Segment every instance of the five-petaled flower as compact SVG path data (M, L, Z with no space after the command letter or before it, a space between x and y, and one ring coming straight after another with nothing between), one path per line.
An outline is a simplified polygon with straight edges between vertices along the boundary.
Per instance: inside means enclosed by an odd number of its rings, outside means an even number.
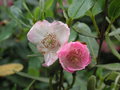
M86 45L79 42L72 42L68 43L61 47L57 53L59 58L59 61L64 70L65 70L72 73L75 71L84 69L90 62L91 61L90 56L90 54L88 49Z
M27 35L28 40L32 43L36 45L38 50L39 51L44 55L45 63L42 65L47 66L49 66L53 64L58 58L57 53L56 53L60 47L66 43L67 43L68 39L69 39L70 31L70 30L67 25L59 21L55 21L51 23L47 22L49 21L44 20L43 21L39 21L34 24L30 30Z

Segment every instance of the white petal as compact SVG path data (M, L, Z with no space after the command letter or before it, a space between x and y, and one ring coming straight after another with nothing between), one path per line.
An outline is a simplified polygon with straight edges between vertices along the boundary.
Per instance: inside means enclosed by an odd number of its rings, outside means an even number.
M50 52L48 53L47 53L44 55L45 63L42 65L47 67L53 64L58 58L56 53L54 52Z
M54 21L52 24L54 33L56 34L57 38L62 46L64 44L68 41L70 33L70 29L68 28L67 24L65 24L59 21Z
M37 48L40 53L45 54L47 52L49 52L49 49L46 48L42 45L44 44L39 43L41 44L37 44Z
M33 43L36 44L40 42L44 37L47 33L51 32L53 30L49 30L51 29L50 24L48 21L44 20L45 21L40 21L36 22L30 30L27 35L28 40Z

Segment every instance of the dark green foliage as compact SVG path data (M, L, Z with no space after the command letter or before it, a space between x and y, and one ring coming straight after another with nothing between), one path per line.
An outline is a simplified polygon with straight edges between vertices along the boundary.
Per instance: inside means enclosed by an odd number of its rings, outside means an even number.
M120 17L119 19L120 13L120 0L13 0L13 6L7 5L7 0L0 0L0 58L0 65L11 63L20 63L24 65L24 69L22 71L10 76L0 77L0 90L57 90L60 83L60 72L61 67L58 59L54 64L49 67L43 67L44 59L43 55L37 50L36 46L31 43L27 41L27 34L30 29L35 22L46 19L50 22L57 20L61 21L65 23L69 26L70 30L70 35L69 42L79 41L87 45L90 52L91 58L90 56L92 62L83 70L76 72L76 76L72 77L72 74L67 72L63 70L63 74L62 75L63 79L61 88L72 90L120 90ZM104 26L104 21L108 22ZM1 1L5 2L1 4ZM76 80L74 82L73 77ZM72 83L72 89L70 85L71 85ZM103 44L102 46L101 41ZM105 46L104 44L105 41Z

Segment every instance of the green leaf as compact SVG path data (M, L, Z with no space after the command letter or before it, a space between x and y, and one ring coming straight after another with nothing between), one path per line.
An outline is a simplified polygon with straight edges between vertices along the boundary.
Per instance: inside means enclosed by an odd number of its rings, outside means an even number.
M45 8L46 10L50 9L50 8L52 5L54 0L47 0L45 3Z
M15 23L14 25L12 21L10 22L6 25L6 27L1 28L0 33L0 42L6 40L7 39L13 34L15 26L17 25Z
M41 65L41 61L43 61L43 58L36 57L30 58L29 62L28 73L28 74L34 76L39 76L40 72L39 72Z
M32 54L26 56L28 57L43 57L43 55L39 53L35 53L37 54Z
M68 20L68 16L66 12L65 11L64 9L63 12L63 16L64 16L66 20Z
M120 1L118 0L112 0L112 1L109 6L108 9L108 14L111 19L115 19L119 17L120 15Z
M33 17L33 16L31 12L26 3L25 0L23 0L23 5L24 7L30 15L31 17L32 19Z
M11 82L16 84L17 85L21 87L25 87L29 85L29 81L30 82L32 81L29 79L27 79L17 75L10 75L12 76L7 76L6 79L11 81ZM24 82L24 83L23 84L23 82Z
M35 54L34 53L33 57L30 57L28 71L28 73L33 76L39 76L39 70L41 66L41 62L43 61L43 58L41 54L40 55L40 51L39 53L35 45L31 43L29 43L29 46L31 49Z
M77 33L72 29L70 31L69 43L70 41L74 41L77 37Z
M115 38L119 41L120 41L120 35L114 35ZM116 28L112 23L111 27L112 31L116 30ZM111 22L107 16L106 19L110 25Z
M45 0L39 0L40 13L41 15L40 16L41 18L39 19L43 20L45 17L44 18L45 6Z
M68 0L68 3L71 4L73 0Z
M45 11L45 16L48 17L54 18L54 14L52 9L49 9Z
M88 26L84 23L77 22L78 23L76 23L73 25L73 29L80 34L83 35L90 37L92 37L96 38L97 36L92 34L90 31L91 31L89 27L90 26Z
M103 68L97 68L96 72L96 76L100 78L101 80L103 77Z
M5 40L9 38L12 34L13 33L9 30L5 30L1 32L0 35L0 42Z
M66 12L65 8L63 4L63 1L62 0L58 0L60 7L63 11L63 16L64 16L66 20L68 20L68 16Z
M92 8L88 11L87 10L86 15L91 17L94 16L95 16L103 11L104 5L105 4L105 0L94 0L94 4Z
M105 0L96 0L94 5L92 9L91 10L91 11L93 15L94 16L102 12L103 11L104 3L105 5Z
M14 16L19 17L21 14L22 16L22 12L18 7L14 6L11 6L10 9L11 12Z
M68 14L70 18L75 19L79 18L85 15L86 12L91 8L93 4L93 0L73 0L73 1L69 8L68 9Z
M27 74L23 72L16 72L16 74L21 76L35 80L41 81L42 82L49 83L49 79L48 78L40 77L35 77ZM55 83L54 79L53 81L52 79L52 83Z
M39 69L29 68L28 70L28 74L32 76L38 76L39 78L40 71L39 73Z
M120 71L120 63L113 63L111 64L98 65L95 66L99 67L109 70L115 70Z
M105 38L108 45L114 56L115 55L120 61L120 55L116 49L115 49L114 45L110 39L109 36L106 36Z
M39 51L38 51L36 46L33 44L29 42L28 44L31 50L35 53L39 53Z
M96 77L93 75L89 77L87 85L87 90L96 90L95 85L96 87Z
M36 7L33 12L34 14L35 19L38 20L40 17L40 7Z
M118 72L112 72L110 73L106 76L104 80L105 84L110 85L111 85L112 82L115 82L115 78L116 79L119 74L120 76L120 73ZM120 78L118 83L120 84Z
M115 30L110 33L109 32L109 36L114 36L120 34L120 28L119 28Z
M21 17L24 18L22 11L17 7L15 6L11 6L13 7L9 7L11 8L7 10L8 13L11 18L11 19L15 20L17 24L21 24L28 28L30 28L32 26L25 24L25 22L20 19Z
M40 0L25 0L26 2L27 3L31 5L36 6L38 5L38 1Z

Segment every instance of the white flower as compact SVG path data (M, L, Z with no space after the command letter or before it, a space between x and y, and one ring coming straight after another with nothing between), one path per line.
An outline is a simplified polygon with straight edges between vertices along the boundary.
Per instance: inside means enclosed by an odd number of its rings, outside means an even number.
M53 64L58 58L57 54L56 53L60 47L66 43L67 43L68 39L69 39L70 31L70 30L67 25L59 21L55 21L51 23L47 22L49 21L43 20L45 21L40 21L36 22L30 30L27 35L28 40L32 43L36 45L38 50L44 55L45 63L42 65L47 66L49 66Z

